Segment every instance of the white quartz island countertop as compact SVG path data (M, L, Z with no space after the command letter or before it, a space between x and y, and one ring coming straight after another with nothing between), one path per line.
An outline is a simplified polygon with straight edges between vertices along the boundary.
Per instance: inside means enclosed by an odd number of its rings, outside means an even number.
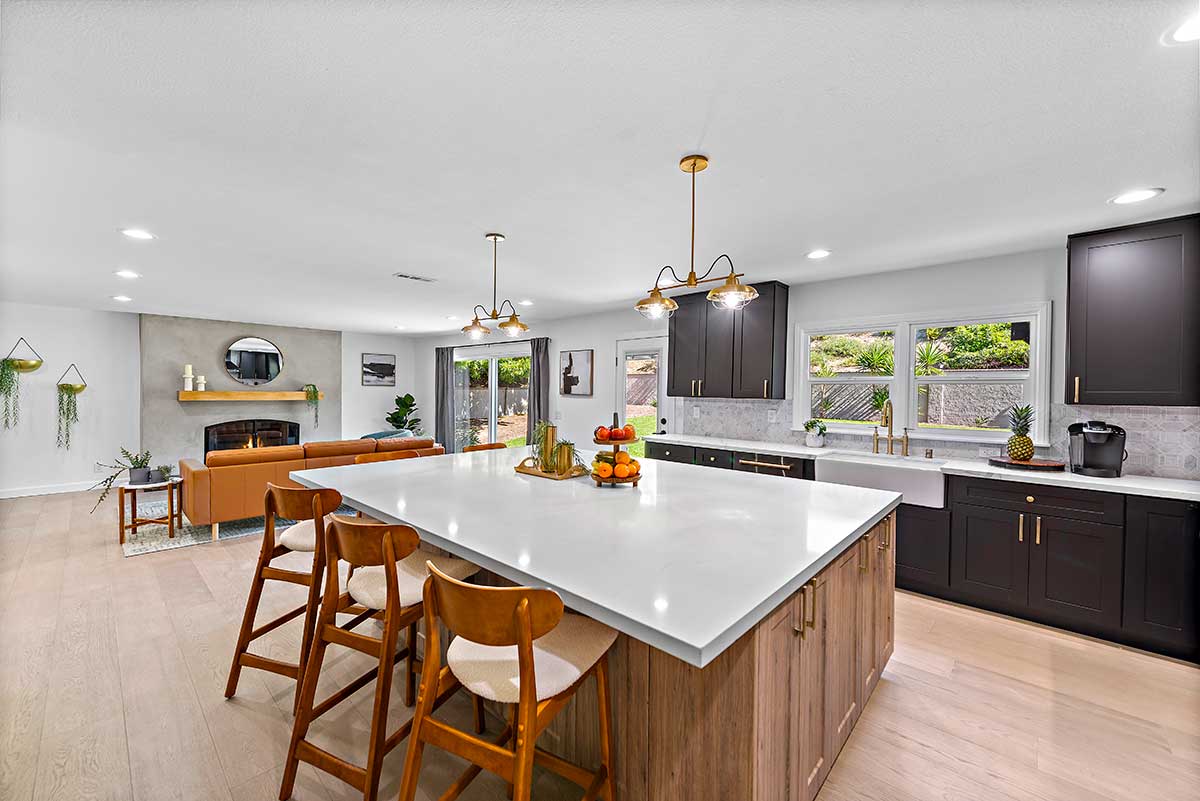
M1007 469L989 465L985 459L939 459L928 462L927 468L948 474L1026 483L1069 487L1096 491L1200 502L1200 480L1194 480L1127 474L1114 478L1102 478L1077 474L1069 471L1047 472ZM898 457L875 456L869 450L827 447L813 448L799 444L733 439L721 437L677 434L654 434L645 436L645 440L689 446L797 457L810 459L835 458L877 459L899 463ZM921 449L913 448L914 455L903 459L903 465L911 469L922 467L926 460L917 455Z
M780 481L752 474L643 459L640 486L597 486L588 478L557 481L517 474L512 467L529 452L521 448L296 471L290 477L305 486L337 488L349 505L377 519L414 526L424 540L520 584L554 588L568 606L697 667L702 668L899 505L899 493L806 481Z

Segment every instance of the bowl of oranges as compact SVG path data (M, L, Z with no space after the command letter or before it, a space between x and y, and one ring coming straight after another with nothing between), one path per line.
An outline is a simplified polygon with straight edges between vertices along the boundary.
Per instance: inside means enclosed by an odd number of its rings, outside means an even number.
M637 441L636 432L632 425L619 426L615 414L613 426L598 426L594 432L594 442L598 445L611 445L612 451L599 451L591 464L591 475L597 486L621 484L631 484L636 487L640 476L640 464L620 447Z

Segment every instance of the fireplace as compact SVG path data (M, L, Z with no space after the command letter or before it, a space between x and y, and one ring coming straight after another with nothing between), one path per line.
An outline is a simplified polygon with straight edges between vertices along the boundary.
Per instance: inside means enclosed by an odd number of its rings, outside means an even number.
M299 424L295 422L259 419L229 421L205 426L204 448L205 458L209 451L299 444Z

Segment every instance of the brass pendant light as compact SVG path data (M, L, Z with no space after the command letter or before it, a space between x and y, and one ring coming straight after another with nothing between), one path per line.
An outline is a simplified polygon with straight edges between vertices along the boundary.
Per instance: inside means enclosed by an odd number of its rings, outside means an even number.
M473 310L474 316L472 322L461 329L471 340L479 340L493 332L481 322L480 318L496 321L504 316L504 309L507 304L509 312L508 319L498 325L499 330L510 338L517 338L529 330L528 326L521 322L512 302L506 298L497 308L497 287L498 243L506 238L501 233L487 233L484 237L493 243L493 298L491 312L478 303Z
M647 296L635 303L635 309L648 319L659 319L671 316L678 307L678 303L661 292L687 287L695 287L703 283L723 281L721 285L709 291L706 297L715 308L733 310L742 308L758 296L757 290L752 286L740 283L741 274L736 272L731 258L726 254L719 256L702 276L697 276L695 269L695 174L707 168L709 161L706 156L694 154L683 157L679 165L681 170L691 174L692 191L691 200L691 256L689 272L686 279L680 279L670 265L664 266ZM730 271L726 276L709 277L716 266L723 259L729 263ZM660 286L663 275L669 271L676 284Z

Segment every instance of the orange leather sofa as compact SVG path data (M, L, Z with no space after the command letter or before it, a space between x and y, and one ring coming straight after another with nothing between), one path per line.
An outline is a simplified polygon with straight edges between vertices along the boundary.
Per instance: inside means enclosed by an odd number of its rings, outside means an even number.
M310 443L295 445L211 451L203 464L195 459L180 460L180 474L184 481L184 512L193 525L207 525L264 515L264 498L268 481L279 486L298 487L288 476L290 471L353 464L357 455L382 451L412 450L419 456L443 455L446 450L429 439L405 438L376 440L366 439Z

